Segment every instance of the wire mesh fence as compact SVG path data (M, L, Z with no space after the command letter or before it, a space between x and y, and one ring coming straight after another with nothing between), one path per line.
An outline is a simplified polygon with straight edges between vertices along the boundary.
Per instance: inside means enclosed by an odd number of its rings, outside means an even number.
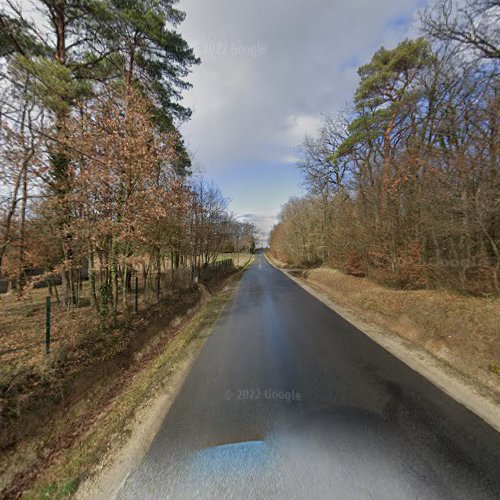
M49 354L78 342L80 337L99 327L102 318L94 304L89 280L82 282L78 291L76 304L69 309L58 294L48 295L48 288L34 289L25 297L20 299L14 294L2 296L0 306L0 372L12 369L20 365L36 363L42 361ZM146 314L149 309L160 302L174 303L180 295L196 288L198 284L210 281L233 271L235 267L232 259L224 259L204 265L169 270L159 273L145 273L138 271L131 272L113 299L115 301L113 314L120 316L139 314Z

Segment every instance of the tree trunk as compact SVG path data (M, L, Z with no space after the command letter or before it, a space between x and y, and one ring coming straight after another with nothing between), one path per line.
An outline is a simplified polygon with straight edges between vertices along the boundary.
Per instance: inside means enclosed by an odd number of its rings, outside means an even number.
M21 295L26 284L25 267L25 249L26 227L26 214L28 191L27 165L23 168L22 189L22 200L20 218L20 228L19 251L18 276L18 294Z
M96 279L94 265L94 251L92 242L89 242L89 246L88 251L89 251L88 258L88 267L90 286L90 297L91 305L95 307L98 313L100 313L99 303L97 299L96 284Z

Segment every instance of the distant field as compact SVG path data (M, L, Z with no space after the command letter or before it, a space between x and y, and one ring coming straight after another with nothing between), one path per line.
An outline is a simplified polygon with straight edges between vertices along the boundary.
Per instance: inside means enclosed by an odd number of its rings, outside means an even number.
M223 253L225 254L220 254L217 260L219 261L221 260L232 259L235 267L241 267L245 266L248 261L253 257L253 255L249 253Z

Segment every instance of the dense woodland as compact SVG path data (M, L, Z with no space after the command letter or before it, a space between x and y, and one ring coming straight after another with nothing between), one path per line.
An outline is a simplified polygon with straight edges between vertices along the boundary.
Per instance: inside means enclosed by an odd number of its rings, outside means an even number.
M500 181L498 159L500 97L499 93L500 23L500 2L492 0L473 0L461 3L441 0L421 16L422 38L404 41L392 49L380 48L368 63L359 68L359 84L352 103L341 113L325 114L322 126L315 136L306 138L300 148L300 166L308 192L304 197L289 199L271 236L271 249L277 258L292 264L326 264L357 276L365 276L395 287L414 288L444 287L475 294L500 293Z
M76 303L83 270L90 280L92 302L97 309L108 311L128 289L132 272L140 272L146 277L177 268L199 268L216 260L219 252L249 250L254 246L253 225L238 222L227 210L228 202L217 187L195 175L178 126L190 117L190 110L181 105L181 92L190 87L186 80L191 68L200 62L177 30L185 15L176 8L177 0L110 0L36 0L19 4L13 0L4 0L0 12L0 277L21 295L38 283L62 280L64 301L70 307Z

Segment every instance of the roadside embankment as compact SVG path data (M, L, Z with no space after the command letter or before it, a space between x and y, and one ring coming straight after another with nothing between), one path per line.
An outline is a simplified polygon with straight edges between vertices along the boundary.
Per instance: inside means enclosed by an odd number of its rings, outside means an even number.
M0 493L1 498L60 498L74 495L82 481L94 472L105 456L114 455L127 441L141 411L162 393L162 403L157 409L157 415L162 418L198 351L225 304L232 294L242 274L238 271L199 286L174 304L166 304L155 311L149 311L150 319L145 318L129 332L130 341L118 346L107 356L102 353L97 362L84 367L67 382L56 385L63 392L57 396L46 389L44 394L48 401L39 400L44 411L38 411L35 404L25 409L17 420L12 415L10 425L22 425L21 422L38 421L38 426L31 425L8 446L1 450ZM147 436L142 436L141 441L145 444Z

